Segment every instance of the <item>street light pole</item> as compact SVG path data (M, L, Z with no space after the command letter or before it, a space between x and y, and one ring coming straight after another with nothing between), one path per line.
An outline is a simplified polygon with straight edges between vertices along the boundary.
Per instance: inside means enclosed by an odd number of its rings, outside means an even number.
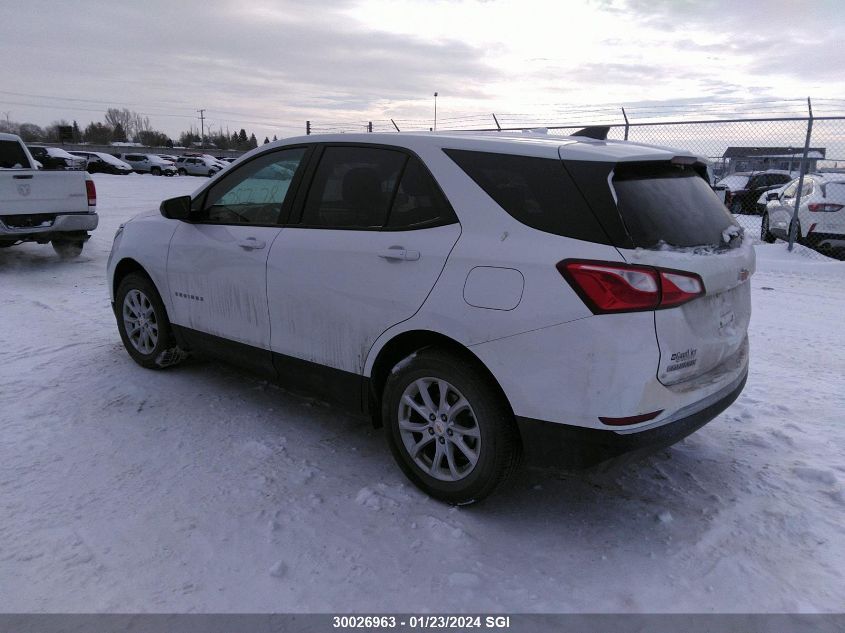
M437 127L437 102L438 92L434 92L434 125L433 129L436 133Z

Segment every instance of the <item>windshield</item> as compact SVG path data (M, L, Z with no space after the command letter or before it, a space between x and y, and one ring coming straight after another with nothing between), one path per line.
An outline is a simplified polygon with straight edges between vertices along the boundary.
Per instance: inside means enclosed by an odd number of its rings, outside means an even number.
M619 212L635 246L643 248L654 248L664 244L681 248L702 246L725 247L723 232L730 227L738 225L704 179L692 169L680 169L676 167L655 167L642 169L618 168L612 181L617 195Z

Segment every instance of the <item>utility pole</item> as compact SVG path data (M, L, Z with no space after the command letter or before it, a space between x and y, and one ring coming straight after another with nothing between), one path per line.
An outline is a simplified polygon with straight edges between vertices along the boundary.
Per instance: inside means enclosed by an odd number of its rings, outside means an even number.
M438 92L434 92L434 122L433 131L436 132L437 128L437 102Z
M201 115L199 117L201 121L201 133L200 148L204 147L204 115L205 109L200 109L196 111Z

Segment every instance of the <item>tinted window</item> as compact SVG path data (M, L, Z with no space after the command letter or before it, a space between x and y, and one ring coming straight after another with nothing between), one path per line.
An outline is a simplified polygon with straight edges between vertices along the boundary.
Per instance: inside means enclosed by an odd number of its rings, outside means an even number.
M663 243L678 247L689 247L707 245L718 247L725 245L722 239L722 231L736 222L705 181L694 169L669 165L642 164L618 167L613 178L613 184L617 195L619 212L635 247L652 248Z
M30 168L29 161L21 145L16 141L0 141L0 168Z
M409 158L401 179L387 223L388 228L398 229L402 228L411 229L456 221L453 210L430 174L417 158Z
M403 152L375 148L345 147L326 147L313 179L303 213L302 224L308 226L349 228L381 228L385 223L396 189L398 179L408 157Z
M608 239L577 187L560 160L461 150L444 150L498 205L517 220L531 227L550 233L594 242L607 243Z
M203 222L233 224L277 224L283 221L282 213L288 190L306 152L306 148L292 148L269 153L248 162L232 172L209 190L203 210L193 217L198 221Z

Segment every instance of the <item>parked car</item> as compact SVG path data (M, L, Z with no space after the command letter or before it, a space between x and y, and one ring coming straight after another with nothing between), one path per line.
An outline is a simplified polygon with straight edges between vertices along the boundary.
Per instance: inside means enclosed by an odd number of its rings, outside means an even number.
M845 244L845 181L845 176L838 174L823 175L814 174L805 176L799 202L796 230L796 241L823 251L840 250ZM773 193L761 220L761 240L771 243L778 237L787 241L794 212L799 180L795 179L780 193Z
M178 156L174 155L161 154L157 154L159 157L167 161L175 163L178 159Z
M633 451L638 454L674 443L715 417L739 396L747 377L750 281L755 265L753 246L707 184L704 161L684 151L579 137L394 134L343 134L302 137L261 146L191 195L163 201L160 215L145 213L126 223L116 234L108 264L109 286L120 336L129 355L141 366L154 369L176 364L192 352L228 359L279 380L291 390L307 391L371 417L384 428L393 457L410 480L428 494L451 503L469 503L487 496L515 469L522 451L530 460L593 463Z
M72 155L86 159L85 169L90 173L102 173L122 175L133 173L132 167L127 163L109 154L101 152L77 151L70 151Z
M178 158L176 165L180 175L185 175L206 176L210 177L214 175L222 169L221 165L216 159L199 156L195 157L187 156L182 156Z
M718 182L714 188L718 191L725 190L725 204L733 214L754 214L757 210L756 203L758 199L764 192L781 186L791 180L793 176L789 171L770 170L761 172L736 172Z
M173 162L167 161L154 154L128 153L117 154L117 158L129 164L136 173L149 173L156 176L163 175L171 176L177 174L177 168Z
M41 164L43 169L48 170L81 170L85 169L85 160L73 155L66 151L60 148L37 145L29 145L28 148L32 156Z
M61 258L76 257L81 253L91 231L97 228L99 218L96 212L96 190L93 180L86 172L78 170L41 171L20 137L10 134L0 133L0 248L10 247L23 242L50 243Z

